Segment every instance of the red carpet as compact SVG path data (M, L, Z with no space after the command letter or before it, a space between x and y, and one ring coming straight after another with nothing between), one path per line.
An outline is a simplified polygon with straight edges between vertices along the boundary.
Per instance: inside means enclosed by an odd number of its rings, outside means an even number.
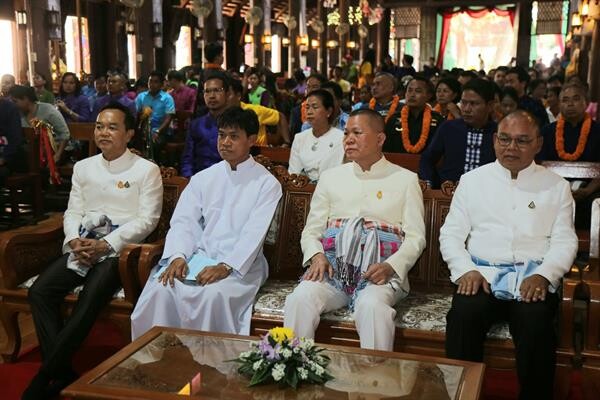
M80 374L94 367L117 351L126 344L116 327L109 322L98 321L79 352L75 355L73 364L76 371ZM21 394L40 366L41 360L39 349L35 348L24 352L15 364L0 364L0 399L5 400L16 400L20 399ZM518 389L516 372L486 369L482 400L511 400L517 398Z

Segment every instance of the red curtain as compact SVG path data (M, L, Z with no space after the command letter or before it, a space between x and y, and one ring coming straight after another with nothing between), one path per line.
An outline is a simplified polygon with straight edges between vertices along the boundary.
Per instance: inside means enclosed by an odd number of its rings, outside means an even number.
M516 7L510 7L505 10L491 7L493 8L486 8L479 10L474 10L467 8L462 8L456 11L448 10L441 13L443 19L442 26L442 30L439 50L437 60L437 67L441 69L443 68L443 62L450 26L451 19L457 14L466 12L471 18L483 18L487 13L492 12L501 17L509 17L511 23L514 27L514 23L516 12Z

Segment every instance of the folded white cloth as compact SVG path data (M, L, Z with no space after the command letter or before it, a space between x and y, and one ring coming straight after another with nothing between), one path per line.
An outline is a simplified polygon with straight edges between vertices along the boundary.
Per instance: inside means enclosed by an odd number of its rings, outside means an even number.
M117 225L113 225L110 218L106 215L94 212L90 212L85 215L82 220L79 231L80 238L100 239L107 235L118 227ZM71 252L67 262L67 268L72 270L84 278L87 274L90 267L84 265L75 260L75 255ZM98 263L103 261L107 258L115 255L114 251L96 260Z

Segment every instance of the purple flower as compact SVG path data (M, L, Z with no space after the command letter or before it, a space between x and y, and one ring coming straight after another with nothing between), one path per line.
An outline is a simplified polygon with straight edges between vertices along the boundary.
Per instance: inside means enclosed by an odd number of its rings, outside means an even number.
M262 354L265 355L268 360L279 360L279 356L276 352L276 349L271 346L267 339L259 342L259 349Z

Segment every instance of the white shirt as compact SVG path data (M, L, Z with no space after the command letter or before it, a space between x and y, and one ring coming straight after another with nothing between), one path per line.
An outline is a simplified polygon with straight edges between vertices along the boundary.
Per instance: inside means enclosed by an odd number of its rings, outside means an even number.
M342 164L344 155L343 144L344 132L332 126L327 132L319 137L315 137L311 128L310 128L295 135L291 150L288 172L292 174L304 174L312 181L318 181L322 172L328 169Z
M517 179L511 179L511 173L497 161L464 174L453 197L450 209L440 233L440 250L444 259L448 263L453 283L468 271L479 270L490 284L498 271L495 267L477 267L471 259L471 255L493 263L513 263L534 260L542 261L536 272L546 278L555 289L561 278L569 270L576 255L578 244L573 224L573 200L568 182L545 168L534 163L518 173Z
M103 238L118 254L126 244L140 243L155 229L160 217L163 198L163 187L159 166L126 150L120 157L112 161L108 161L100 154L77 162L73 167L72 186L67 210L64 215L64 228L65 238L62 252L70 251L69 241L79 237L79 228L85 215L89 213L96 213L108 216L114 225L120 226Z
M161 265L172 262L176 258L188 259L198 252L210 258L229 265L243 277L251 270L260 275L263 283L268 274L268 266L262 252L262 245L277 205L282 193L281 186L275 177L251 157L232 170L229 162L223 161L194 175L179 200L170 223L170 229L167 235Z
M347 163L329 170L322 174L311 200L310 210L301 239L303 254L303 264L307 263L314 254L324 252L321 240L330 219L362 217L368 219L400 226L406 235L399 249L386 260L394 269L401 281L403 288L408 292L409 288L407 274L414 265L425 247L424 207L422 193L415 173L389 162L383 157L364 172L357 163Z
M549 122L550 123L552 123L556 121L558 119L554 115L550 109L550 107L546 107L546 111L548 116Z

